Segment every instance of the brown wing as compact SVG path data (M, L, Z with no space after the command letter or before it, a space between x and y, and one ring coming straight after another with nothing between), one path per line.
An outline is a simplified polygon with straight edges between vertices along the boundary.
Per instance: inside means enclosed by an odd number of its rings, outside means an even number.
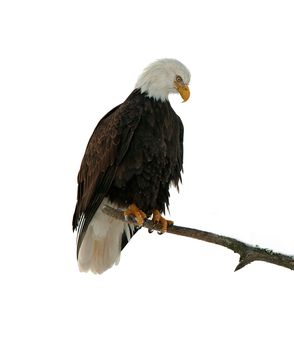
M78 234L77 253L78 254L87 228L103 199L106 195L113 181L118 166L122 160L128 149L135 130L140 120L140 116L134 112L130 105L125 103L116 107L100 120L91 137L88 144L83 158L78 176L78 187L77 202L73 218L73 230L77 229Z

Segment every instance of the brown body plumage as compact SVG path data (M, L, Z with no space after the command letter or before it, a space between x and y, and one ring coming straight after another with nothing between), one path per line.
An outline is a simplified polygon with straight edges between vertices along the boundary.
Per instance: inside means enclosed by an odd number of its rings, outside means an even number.
M80 227L79 246L82 242L83 235L104 197L108 197L112 203L124 208L134 203L149 216L154 209L164 212L169 203L169 188L171 183L177 186L180 179L183 161L183 124L172 108L168 101L162 102L147 97L138 90L134 90L124 103L118 106L111 111L99 122L90 139L84 155L78 177L78 198L73 220L73 229L77 229L80 219L84 214L84 219Z

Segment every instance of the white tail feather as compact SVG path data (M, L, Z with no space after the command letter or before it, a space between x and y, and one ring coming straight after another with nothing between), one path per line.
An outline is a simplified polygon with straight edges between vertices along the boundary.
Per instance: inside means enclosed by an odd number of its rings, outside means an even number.
M122 236L123 232L126 232L129 241L131 234L128 224L110 217L102 212L103 206L111 204L105 199L104 199L94 216L87 229L79 252L78 263L80 271L85 272L90 271L100 274L114 265L119 263L121 248Z

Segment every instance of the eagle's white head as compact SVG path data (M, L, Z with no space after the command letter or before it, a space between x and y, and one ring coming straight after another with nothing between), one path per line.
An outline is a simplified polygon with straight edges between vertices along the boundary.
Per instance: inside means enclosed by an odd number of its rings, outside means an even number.
M190 93L188 85L190 81L190 72L182 63L175 59L160 59L147 66L139 78L136 84L136 88L141 90L142 93L146 92L149 97L153 97L154 99L163 101L167 100L170 93L179 93L182 97L184 101L187 101L190 95Z

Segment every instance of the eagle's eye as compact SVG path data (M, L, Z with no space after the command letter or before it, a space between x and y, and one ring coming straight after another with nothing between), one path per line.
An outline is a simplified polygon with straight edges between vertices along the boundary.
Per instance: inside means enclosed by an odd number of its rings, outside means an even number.
M181 76L177 75L176 77L176 81L179 83L181 83L183 80Z

